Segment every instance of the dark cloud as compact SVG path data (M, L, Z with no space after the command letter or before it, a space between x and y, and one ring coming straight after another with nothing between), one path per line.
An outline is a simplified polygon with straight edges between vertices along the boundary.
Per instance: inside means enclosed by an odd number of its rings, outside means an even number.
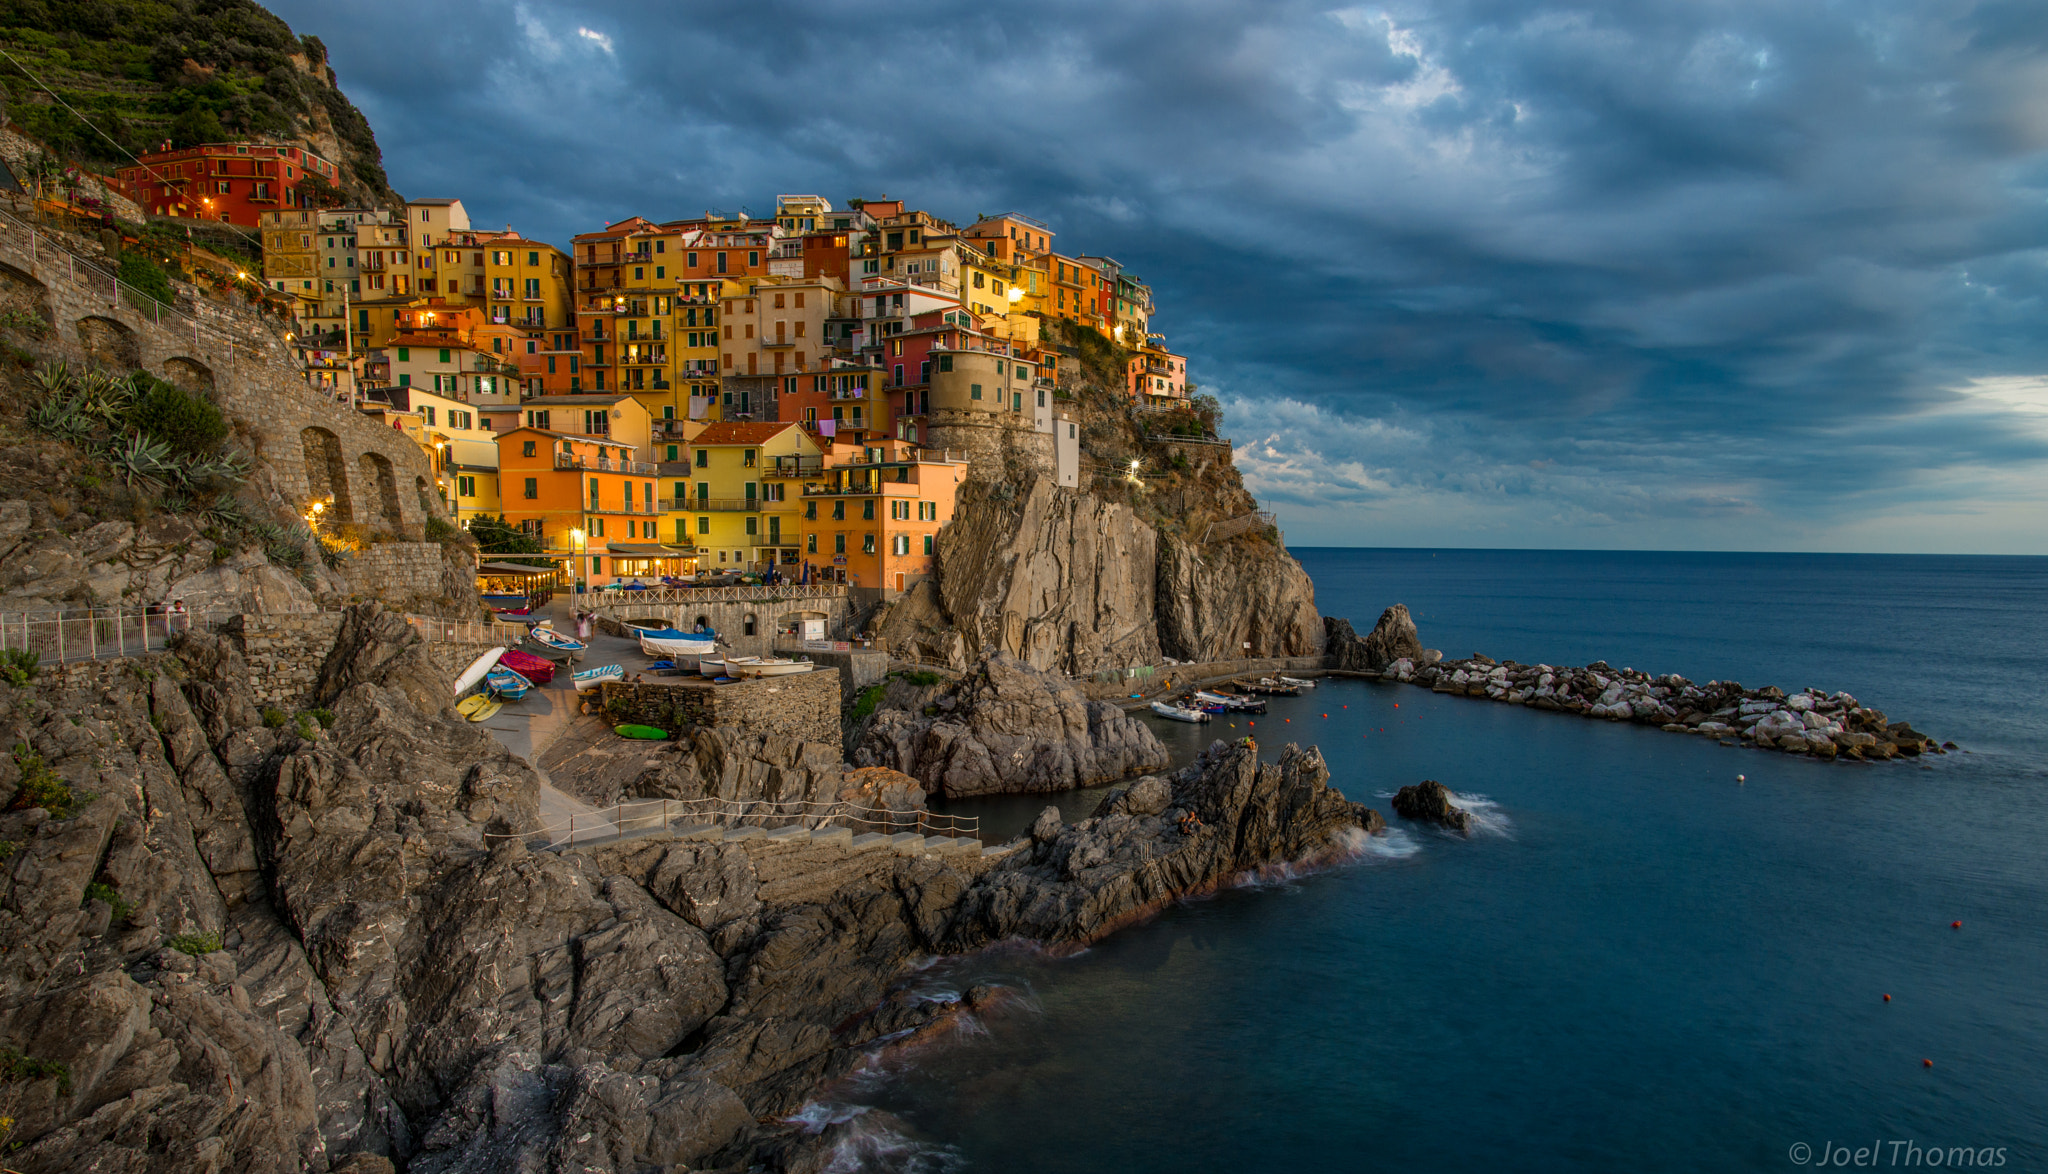
M335 7L294 0L274 6L297 30L321 35L347 90L376 125L394 184L409 195L460 195L477 219L557 241L623 215L689 216L709 208L767 210L778 192L900 196L953 220L1014 207L1052 222L1065 246L1115 255L1155 285L1169 342L1191 354L1195 379L1227 400L1249 478L1280 507L1294 542L2047 550L2048 367L2048 7L2030 3L1882 2L1848 5L1610 0L1555 7L1472 0L1333 8L1286 2L966 5L405 3Z

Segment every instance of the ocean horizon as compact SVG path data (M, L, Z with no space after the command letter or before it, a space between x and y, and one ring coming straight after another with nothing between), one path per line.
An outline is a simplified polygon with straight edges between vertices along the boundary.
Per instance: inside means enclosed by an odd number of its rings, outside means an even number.
M821 1111L877 1121L848 1159L872 1170L1131 1171L1331 1169L1784 1171L1815 1165L1844 1145L1908 1157L1968 1151L2025 1170L2048 1158L2048 883L2038 865L2048 821L2048 559L2031 556L1841 555L1325 547L1295 550L1315 580L1320 610L1368 630L1386 605L1406 603L1428 648L1534 663L1610 665L1762 685L1840 689L1960 748L1920 762L1834 763L1726 747L1713 740L1433 693L1411 686L1335 679L1239 728L1155 724L1181 761L1213 737L1253 734L1269 758L1289 741L1320 745L1338 788L1388 815L1391 828L1348 863L1309 875L1271 878L1176 906L1071 958L1002 950L937 963L915 980L940 992L991 982L1017 994L950 1041L877 1064L836 1090ZM1469 838L1393 819L1390 793L1428 777L1450 786L1478 819ZM1023 820L1047 803L1085 817L1100 791L991 800L989 819Z

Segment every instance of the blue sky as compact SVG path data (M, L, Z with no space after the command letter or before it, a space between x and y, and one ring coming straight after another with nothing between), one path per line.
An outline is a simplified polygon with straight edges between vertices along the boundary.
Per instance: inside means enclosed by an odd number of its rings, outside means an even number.
M1190 355L1192 378L1224 401L1247 483L1279 514L1293 544L2048 553L2048 6L2037 3L1433 3L1344 7L1276 2L942 5L407 2L337 5L291 0L272 9L327 44L343 87L376 127L394 187L408 196L461 196L476 221L556 241L633 213L672 219L715 209L768 213L778 192L901 198L955 221L1014 208L1050 222L1064 250L1114 255L1154 286L1168 343Z

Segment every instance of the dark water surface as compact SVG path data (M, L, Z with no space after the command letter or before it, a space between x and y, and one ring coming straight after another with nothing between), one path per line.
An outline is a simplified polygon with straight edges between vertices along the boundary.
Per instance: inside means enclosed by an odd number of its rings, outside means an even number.
M1254 721L1267 752L1290 740L1320 743L1345 794L1381 808L1398 785L1435 777L1470 799L1484 827L1469 840L1400 826L1352 866L1184 904L1077 957L1057 960L1016 952L941 963L922 978L935 989L1000 982L1023 996L953 1045L929 1049L837 1090L843 1104L877 1106L910 1123L910 1139L881 1131L845 1168L1001 1171L1414 1170L1793 1170L1816 1167L1826 1145L1877 1149L1864 1168L1925 1169L1931 1148L1967 1147L2016 1171L2048 1168L2048 559L1325 549L1297 551L1315 579L1321 608L1368 629L1385 603L1407 602L1429 647L1533 662L1610 664L1762 684L1839 688L1968 750L1919 764L1825 764L1390 685L1335 681ZM1228 729L1161 725L1183 750ZM1027 821L1043 798L989 809L989 816ZM1073 819L1095 802L1054 796Z

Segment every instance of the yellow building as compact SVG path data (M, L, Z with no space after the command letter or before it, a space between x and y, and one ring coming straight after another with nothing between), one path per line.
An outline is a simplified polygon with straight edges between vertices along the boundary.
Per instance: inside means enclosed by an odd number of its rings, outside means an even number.
M262 254L262 278L266 285L292 299L297 313L302 318L311 318L320 305L319 272L321 253L319 242L319 212L308 209L264 211L260 215Z
M677 545L692 544L697 548L698 567L705 571L727 570L762 571L772 564L795 566L798 561L802 477L819 478L823 469L823 451L804 429L791 422L747 423L711 423L690 443L688 463L662 465L662 538Z
M635 461L652 463L658 459L653 418L644 405L629 393L591 393L528 396L519 404L522 426L592 438L630 447Z

